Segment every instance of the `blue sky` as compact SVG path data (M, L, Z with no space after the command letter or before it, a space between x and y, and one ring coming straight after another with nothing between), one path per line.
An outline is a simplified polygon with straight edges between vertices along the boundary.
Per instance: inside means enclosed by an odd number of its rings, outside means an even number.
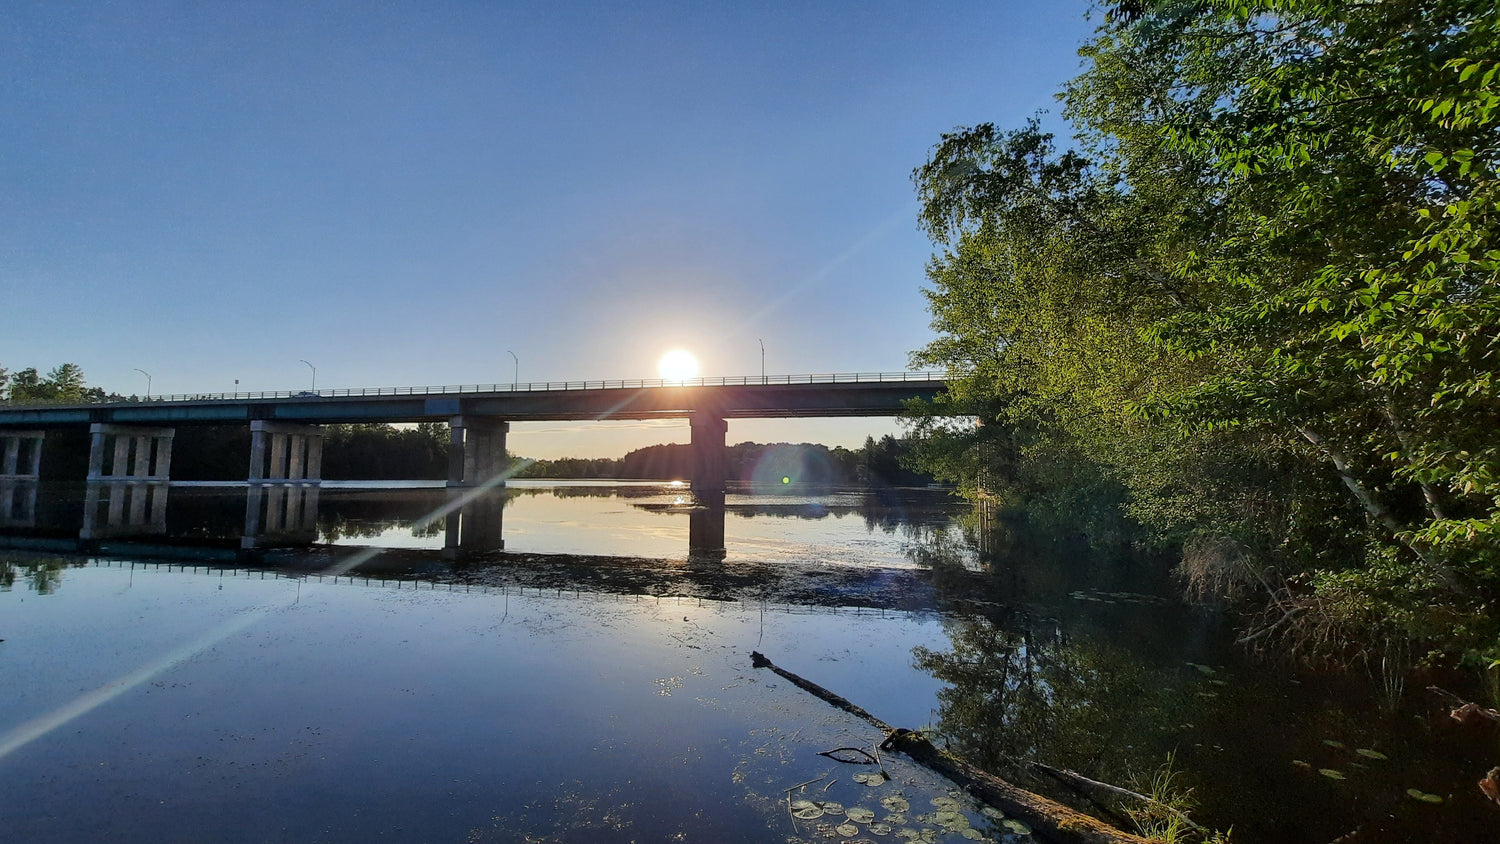
M76 361L96 386L144 393L144 369L161 393L306 388L314 363L319 387L510 382L516 352L522 381L655 377L659 356L677 346L696 353L706 376L758 374L762 338L769 374L898 370L931 337L921 289L931 245L918 230L911 174L945 130L986 121L1014 127L1041 109L1056 112L1055 91L1080 68L1076 50L1092 29L1082 2L892 3L73 3L9 1L0 7L0 364L11 369ZM679 427L612 426L596 436L575 426L518 426L511 448L531 455L608 454L671 436ZM852 441L893 428L876 423L735 423L729 438Z

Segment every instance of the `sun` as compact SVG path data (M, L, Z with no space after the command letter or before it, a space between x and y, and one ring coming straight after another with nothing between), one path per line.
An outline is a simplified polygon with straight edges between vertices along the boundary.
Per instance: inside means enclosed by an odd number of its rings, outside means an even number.
M662 379L670 381L683 381L694 378L699 374L699 365L697 360L689 351L678 349L667 352L661 359L658 366L659 374Z

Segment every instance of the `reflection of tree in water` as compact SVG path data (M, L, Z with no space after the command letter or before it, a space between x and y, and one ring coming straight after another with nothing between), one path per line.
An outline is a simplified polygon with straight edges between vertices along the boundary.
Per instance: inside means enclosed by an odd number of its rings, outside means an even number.
M915 563L931 571L934 585L946 605L948 650L914 649L914 665L948 684L939 694L939 731L959 753L982 767L1023 782L1031 779L1012 760L1035 761L1115 782L1159 767L1190 707L1185 692L1172 673L1181 663L1152 663L1153 656L1121 642L1140 638L1120 630L1074 633L1060 621L1014 607L1031 606L1058 591L1078 586L1055 580L1068 575L1095 580L1108 580L1102 561L1075 558L1049 543L1047 551L1030 552L1016 536L990 536L983 552L978 543L985 526L976 520L960 519L950 528L929 531L907 554Z
M24 579L27 588L41 595L51 594L59 588L63 571L69 565L68 561L52 558L36 560L0 558L0 591L11 591L18 576Z
M375 538L394 528L410 526L413 537L422 538L440 536L443 532L443 520L436 519L420 527L415 524L448 502L448 492L443 489L405 489L407 490L336 491L331 494L325 492L319 507L317 529L326 542L335 542L347 538ZM510 493L497 490L485 494L512 497Z
M1069 637L1054 625L1033 624L1014 612L1001 621L981 616L958 617L947 624L951 647L943 653L920 647L914 650L915 665L949 685L939 692L940 733L966 758L993 771L1010 772L1013 759L1038 761L1108 780L1125 780L1130 773L1152 770L1163 760L1185 704L1170 678L1121 649L1093 639Z

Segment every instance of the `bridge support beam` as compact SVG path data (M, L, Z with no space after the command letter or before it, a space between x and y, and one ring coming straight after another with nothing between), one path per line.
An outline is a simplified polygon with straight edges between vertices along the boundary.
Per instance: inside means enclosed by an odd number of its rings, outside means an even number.
M0 465L0 526L21 527L34 527L44 431L0 431L0 451L3 455Z
M460 416L450 417L449 471L447 483L448 487L470 487L491 484L504 486L503 479L499 480L507 466L506 445L509 423L491 417Z
M320 489L323 430L321 426L301 425L255 420L250 423L252 436L245 523L241 549L250 550L270 544L302 544L314 542L317 538L316 519Z
M722 507L722 497L725 489L727 472L726 447L727 424L724 418L717 416L695 414L690 421L690 443L692 471L691 488L701 502L712 506L712 502L702 500L707 496L718 496L718 504Z

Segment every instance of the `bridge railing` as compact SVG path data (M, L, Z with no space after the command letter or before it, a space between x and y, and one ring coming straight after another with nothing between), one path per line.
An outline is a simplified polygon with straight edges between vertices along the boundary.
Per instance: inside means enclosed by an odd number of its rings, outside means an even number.
M396 387L334 388L329 389L149 395L106 404L136 404L170 402L236 401L259 399L371 397L390 396L418 396L594 390L636 389L666 387L752 386L941 381L947 376L940 372L876 372L754 376L702 377L687 379L643 379L479 384ZM76 402L37 401L3 401L0 406L95 406L99 403L81 405Z

